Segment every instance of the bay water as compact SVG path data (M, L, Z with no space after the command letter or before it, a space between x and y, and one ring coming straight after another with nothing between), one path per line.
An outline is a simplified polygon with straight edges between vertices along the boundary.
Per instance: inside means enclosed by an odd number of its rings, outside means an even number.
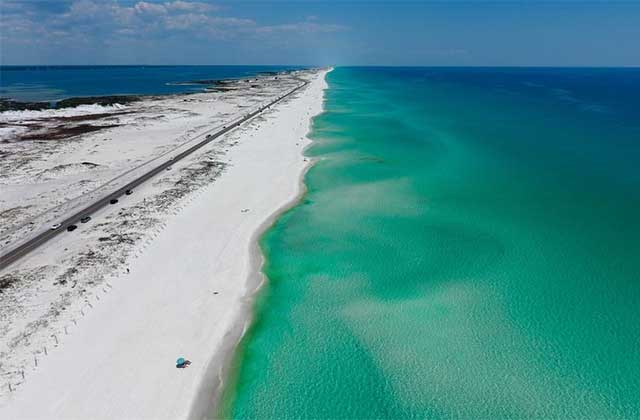
M0 97L21 101L46 101L55 102L65 98L120 95L156 95L201 92L207 85L193 82L251 77L263 72L270 72L296 69L301 67L285 66L242 66L238 65L210 66L167 65L163 66L128 65L120 66L95 65L93 66L0 66Z

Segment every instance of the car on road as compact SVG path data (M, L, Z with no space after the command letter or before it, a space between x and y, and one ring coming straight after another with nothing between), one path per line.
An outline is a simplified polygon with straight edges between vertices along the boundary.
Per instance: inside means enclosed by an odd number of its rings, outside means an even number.
M114 198L110 200L110 204L114 204L118 203L118 199Z
M72 225L74 224L67 226L67 231L71 232L77 229L77 225Z
M50 228L50 230L56 230L60 228L61 227L61 223L57 223L53 225Z
M168 171L172 169L173 168L170 166L165 169Z
M129 189L125 191L126 196L127 195L131 195L133 192L133 190L131 189Z
M80 219L81 223L86 223L90 221L91 219L91 217L89 216L85 216Z

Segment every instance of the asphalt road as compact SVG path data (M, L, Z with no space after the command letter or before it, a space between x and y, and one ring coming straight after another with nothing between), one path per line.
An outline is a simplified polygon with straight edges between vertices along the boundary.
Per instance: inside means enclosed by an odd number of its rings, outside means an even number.
M79 222L82 217L90 215L103 207L109 205L110 200L124 195L127 190L135 188L177 162L244 123L280 101L291 95L309 83L301 79L297 79L302 82L302 84L276 99L252 112L238 121L229 126L225 126L220 130L214 133L207 135L204 140L177 155L172 159L160 164L117 190L102 198L89 204L79 211L60 222L61 226L54 230L49 229L40 233L22 244L8 251L0 256L0 271L59 234L65 232L68 226Z

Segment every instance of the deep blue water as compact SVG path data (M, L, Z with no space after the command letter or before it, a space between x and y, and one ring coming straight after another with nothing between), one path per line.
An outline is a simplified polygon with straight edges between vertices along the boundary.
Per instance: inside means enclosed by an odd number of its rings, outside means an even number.
M265 71L280 71L300 68L292 66L0 66L0 97L23 101L55 101L71 97L96 96L127 94L167 94L199 91L203 89L204 85L181 85L177 83L199 80L238 78L252 76Z

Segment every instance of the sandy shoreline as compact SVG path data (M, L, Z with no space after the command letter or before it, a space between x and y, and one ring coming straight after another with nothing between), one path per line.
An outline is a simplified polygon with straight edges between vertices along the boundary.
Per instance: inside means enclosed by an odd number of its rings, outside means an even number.
M230 373L231 363L234 357L236 349L253 321L253 308L255 297L267 280L262 270L265 260L259 242L265 232L269 230L281 215L296 205L306 193L305 176L316 161L311 158L306 158L304 166L297 176L298 182L298 189L294 196L267 217L251 236L249 254L251 271L247 279L247 284L250 289L245 297L236 325L230 330L223 349L213 357L207 370L207 375L198 394L195 398L189 414L189 419L211 418L216 412L225 384L225 380ZM308 133L311 129L313 118L323 111L324 95L321 96L321 111L310 117L308 121ZM305 143L301 151L301 156L312 143L305 135ZM322 73L323 80L332 69ZM328 87L325 81L323 89Z
M239 318L234 328L230 331L225 343L225 347L212 360L211 365L220 367L208 373L207 378L194 402L189 415L190 419L210 418L217 413L217 409L224 390L225 380L229 378L232 360L235 356L235 351L253 322L253 312L255 299L261 288L268 280L262 271L265 261L259 242L262 237L273 225L281 215L299 203L306 193L306 185L304 181L307 172L315 163L314 159L308 158L306 164L298 176L299 187L297 193L292 198L273 213L261 224L251 237L250 256L250 263L251 271L246 283L252 288L245 297ZM311 145L307 143L302 150L302 154ZM310 119L309 130L313 119Z
M229 360L249 321L253 297L261 282L262 257L256 241L282 212L295 203L303 193L302 178L310 163L302 155L311 118L322 111L323 91L326 86L324 72L314 76L309 86L289 100L275 107L270 114L229 140L236 145L226 154L227 167L215 182L200 188L147 244L126 264L130 272L110 278L104 293L92 300L93 306L61 342L50 350L16 392L6 396L0 405L0 415L10 418L185 418L200 418L213 414L214 397L218 396ZM173 363L180 355L195 362L186 370L175 369ZM62 238L51 246L66 245Z
M249 253L251 272L247 279L248 291L243 302L235 325L229 332L222 349L213 357L207 370L206 377L194 401L189 414L190 419L212 418L216 413L224 387L229 376L232 362L235 355L235 351L253 322L253 306L257 295L267 279L262 270L265 260L259 244L261 238L271 227L283 213L295 206L306 193L306 187L304 180L307 171L313 166L314 160L309 159L307 164L299 175L299 189L296 195L267 218L252 235Z

